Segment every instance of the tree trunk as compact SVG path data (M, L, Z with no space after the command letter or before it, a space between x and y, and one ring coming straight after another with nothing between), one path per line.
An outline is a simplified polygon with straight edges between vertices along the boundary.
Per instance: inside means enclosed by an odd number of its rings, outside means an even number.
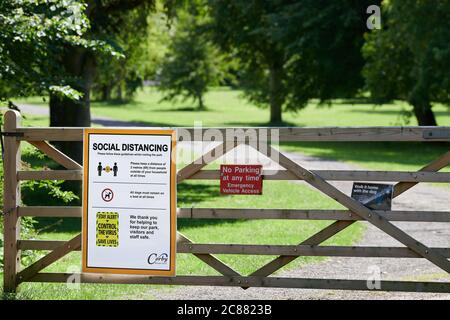
M50 126L55 127L88 127L91 125L90 104L90 91L95 70L95 61L93 56L86 50L82 48L69 48L63 56L63 60L66 71L72 76L79 80L75 83L71 83L71 86L79 91L84 95L80 100L74 100L53 94L50 95ZM54 142L55 146L63 152L82 165L82 142Z
M428 102L421 104L417 103L413 105L413 111L416 118L418 122L419 126L437 126L437 120L436 122L435 116L432 110L431 106L432 105Z
M203 111L206 109L204 103L203 98L204 97L200 94L197 95L198 106L198 110Z
M269 82L270 106L270 123L273 124L282 123L282 106L284 102L284 95L282 86L283 72L283 68L282 63L275 63L270 67Z
M111 99L111 93L112 89L110 84L105 84L107 85L102 86L102 95L101 100L104 101L110 101Z
M120 81L117 87L116 100L119 102L123 101L123 96L122 85L122 81Z

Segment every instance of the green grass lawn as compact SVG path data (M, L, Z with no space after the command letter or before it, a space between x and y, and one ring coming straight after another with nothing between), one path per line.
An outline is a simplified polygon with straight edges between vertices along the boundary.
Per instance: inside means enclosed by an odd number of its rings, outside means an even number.
M95 115L161 126L192 126L200 121L204 127L227 126L266 126L269 114L267 109L260 109L241 98L241 92L218 87L206 95L207 111L198 112L188 103L160 103L161 95L153 89L147 89L138 94L134 103L120 104L93 102L91 111ZM449 150L449 144L426 143L283 143L281 147L286 150L350 162L375 170L416 170L439 155ZM181 184L178 188L178 206L214 207L283 208L336 209L341 208L333 201L301 184L284 181L266 181L263 196L221 196L216 182L195 181ZM275 244L296 244L329 223L325 221L287 221L271 220L239 221L219 220L179 220L179 230L196 242ZM284 121L291 126L371 126L416 125L415 118L405 124L404 112L410 109L406 104L398 102L377 107L360 101L334 101L331 107L318 107L314 102L297 113L284 113ZM80 290L71 290L64 284L27 284L22 285L19 297L37 299L43 298L58 299L151 298L153 287L133 285L82 285ZM44 239L68 239L78 233L80 221L76 219L62 221L54 220L39 220L38 228L44 228L37 237ZM244 274L249 273L274 257L254 256L221 255L222 259ZM178 274L216 274L213 270L194 257L186 254L178 254ZM358 223L335 237L326 244L350 245L362 237L365 225ZM80 253L73 253L45 270L63 272L80 268ZM450 125L450 110L443 106L436 106L435 111L439 125ZM48 118L28 115L23 125L48 126ZM299 258L290 268L318 258ZM45 105L39 98L32 98L21 102Z
M268 126L269 110L259 108L247 102L242 96L242 92L225 88L218 88L209 92L205 100L209 110L202 112L197 111L188 103L179 103L173 104L166 102L160 103L161 94L153 88L149 88L139 93L134 102L122 105L94 102L92 106L93 114L105 116L117 119L148 123L150 125L173 126L192 126L200 121L204 127L233 126ZM375 170L417 170L440 155L450 150L450 144L430 143L391 143L387 142L333 143L281 143L284 150L302 152L310 155L350 162ZM334 100L331 106L318 106L316 102L310 103L306 108L295 113L287 112L283 114L285 124L291 126L309 127L336 126L383 126L418 125L414 117L405 122L405 113L411 109L405 102L397 102L378 106L360 101ZM450 109L442 105L435 105L434 109L439 125L450 125Z
M218 181L189 181L178 186L178 207L258 208L338 209L342 207L330 199L300 183L281 181L266 181L263 196L220 196ZM200 220L180 219L178 223L178 229L195 242L200 243L272 244L297 244L332 222L328 221L232 220L198 219ZM106 285L84 284L77 289L65 284L25 283L20 286L20 292L15 298L24 299L120 299L134 298L151 299L153 290L169 289L166 287L131 285ZM67 240L79 233L81 220L77 219L36 218L37 239ZM219 255L217 256L242 274L247 275L275 257L273 256ZM178 254L177 267L177 275L218 275L214 270L190 254ZM80 252L73 252L44 270L48 272L76 272L80 270L81 261ZM357 222L352 227L329 240L325 244L344 245L351 245L362 237L365 225ZM22 159L36 169L46 166L56 169L56 164L46 157L40 157L29 144L24 144ZM59 205L43 192L23 192L23 201L28 205ZM315 257L301 257L295 262L288 265L286 269L297 267L301 264L322 259ZM218 161L208 167L217 169ZM179 158L179 163L186 163L187 159Z
M124 104L120 104L97 102L92 102L92 113L96 115L105 116L116 119L134 121L150 125L169 126L192 126L200 121L204 127L230 126L266 126L269 114L269 110L259 108L247 102L242 96L242 92L225 88L215 88L208 93L205 100L208 110L201 112L195 110L190 103L186 102L175 103L159 102L163 96L154 88L146 88L137 94L135 101ZM302 142L300 143L282 143L281 147L285 150L304 153L315 156L351 162L370 169L379 170L416 170L450 149L448 143L401 143L379 142L332 142L328 143L320 142ZM406 103L397 101L393 103L378 106L360 101L336 100L329 106L318 106L316 102L312 102L304 109L296 113L287 112L283 115L286 125L297 126L373 126L418 125L414 117L405 122L405 112L410 111L410 107ZM450 109L442 105L435 105L434 110L439 124L450 126ZM46 118L36 116L25 120L25 124L35 123L41 126ZM38 98L30 98L20 102L38 104L47 108L47 103Z
M197 111L194 105L188 101L176 103L160 102L162 95L154 88L146 88L138 92L134 101L129 103L119 104L108 102L92 102L92 114L118 119L163 126L194 126L195 122L201 121L204 127L225 126L268 126L269 113L268 109L259 108L244 99L241 91L221 87L210 90L205 96L206 111ZM417 125L415 118L410 118L409 122L405 122L405 112L410 111L410 107L405 102L398 102L377 106L362 100L336 100L330 105L317 106L317 102L310 103L306 108L295 113L286 112L282 115L286 125L299 126L381 126L406 125ZM439 125L450 125L450 110L442 105L436 105L434 109ZM47 107L49 103L35 97L19 101L19 103L29 103Z
M297 244L330 223L329 221L239 220L223 220L203 219L199 220L179 219L178 229L195 242L202 243L280 244ZM239 196L220 196L217 182L192 182L184 183L179 186L178 207L237 207L260 208L310 208L335 209L342 208L332 200L298 183L270 181L266 183L263 195L259 197ZM48 284L26 283L21 285L21 289L18 298L29 299L83 299L140 298L151 299L155 286L129 285L99 285L91 284L81 285L80 290L75 290L65 284ZM64 220L50 219L39 220L38 228L46 228L36 236L39 239L68 240L79 232L81 220L73 218ZM219 255L217 256L241 273L248 274L274 258L273 256ZM177 254L177 275L218 275L215 271L193 256L186 254ZM356 223L346 230L329 240L325 244L344 245L350 245L360 239L363 233L364 225L360 223ZM74 252L44 270L50 272L74 272L80 269L80 253ZM287 267L292 268L311 261L318 261L320 258L302 257Z

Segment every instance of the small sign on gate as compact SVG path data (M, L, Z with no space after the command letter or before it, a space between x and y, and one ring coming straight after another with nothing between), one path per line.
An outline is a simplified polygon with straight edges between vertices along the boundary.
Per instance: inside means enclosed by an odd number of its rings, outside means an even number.
M385 184L367 183L359 182L355 182L353 185L351 197L353 198L367 207L374 210L391 210L392 199L393 195L393 185Z
M220 190L221 194L250 195L262 195L262 165L228 165L220 165Z

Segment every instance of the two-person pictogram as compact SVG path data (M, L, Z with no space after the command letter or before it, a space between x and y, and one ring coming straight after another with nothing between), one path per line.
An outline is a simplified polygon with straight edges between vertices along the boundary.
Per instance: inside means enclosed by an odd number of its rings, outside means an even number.
M112 167L108 165L107 165L104 167L103 167L101 162L99 162L97 169L98 172L98 176L102 176L102 172L107 172L105 173L113 172L113 175L116 176L117 176L118 171L118 167L116 161Z

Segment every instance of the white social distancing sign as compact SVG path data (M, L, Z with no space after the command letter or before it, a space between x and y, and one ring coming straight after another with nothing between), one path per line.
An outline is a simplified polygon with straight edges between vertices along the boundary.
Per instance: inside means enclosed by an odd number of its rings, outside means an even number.
M171 276L175 275L176 237L176 178L175 157L176 133L170 130L84 129L84 136L83 221L82 272L157 275Z

